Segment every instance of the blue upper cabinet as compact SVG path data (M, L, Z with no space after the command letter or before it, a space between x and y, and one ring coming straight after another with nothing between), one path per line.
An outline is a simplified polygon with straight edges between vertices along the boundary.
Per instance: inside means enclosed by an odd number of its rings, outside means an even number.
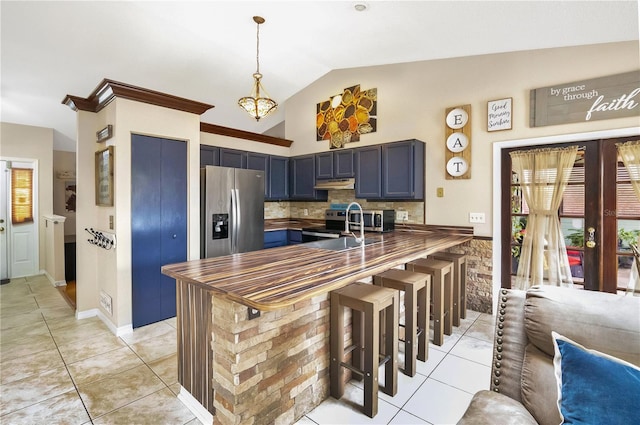
M356 189L355 194L356 198L377 199L424 200L424 180L425 144L417 139L397 142L360 148L355 150Z
M240 168L247 169L247 156L248 152L239 150L224 148L220 148L220 166L236 168Z
M295 200L327 200L328 191L314 190L316 173L315 168L315 155L311 154L290 158L290 199Z
M425 174L424 170L425 156L425 144L418 140L408 140L400 142L390 143L382 145L382 198L387 199L424 200L424 184Z
M268 166L269 170L268 177L266 182L268 186L268 194L265 199L272 200L289 200L289 157L269 156L269 164Z
M265 199L269 199L269 155L265 154L250 152L246 152L247 162L247 169L258 170L264 171L264 179L265 187L264 189Z
M323 152L315 155L315 165L316 163L315 175L316 179L330 179L334 177L334 171L333 152Z
M219 166L220 155L218 147L205 145L200 145L200 167L204 167L208 165L215 166Z
M381 187L382 181L382 149L381 145L375 145L356 149L354 154L355 168L355 198L362 198L378 199L382 197L382 191Z
M354 177L354 155L352 149L345 149L347 150L334 151L319 153L315 154L316 164L316 179L329 179L350 178Z
M265 175L268 175L269 155L265 154L250 152L246 152L247 160L246 164L247 164L246 168L248 169L265 171Z
M333 151L333 174L335 178L351 178L355 176L354 167L354 151L351 149L344 149L346 150Z

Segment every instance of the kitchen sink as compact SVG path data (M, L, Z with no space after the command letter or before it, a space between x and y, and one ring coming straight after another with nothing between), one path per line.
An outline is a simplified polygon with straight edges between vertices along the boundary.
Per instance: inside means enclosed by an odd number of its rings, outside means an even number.
M361 243L357 242L354 237L342 237L335 239L325 239L317 241L304 243L307 247L323 249L335 251L340 251L362 247ZM369 239L365 238L364 245L368 245L380 242L379 240L375 239Z

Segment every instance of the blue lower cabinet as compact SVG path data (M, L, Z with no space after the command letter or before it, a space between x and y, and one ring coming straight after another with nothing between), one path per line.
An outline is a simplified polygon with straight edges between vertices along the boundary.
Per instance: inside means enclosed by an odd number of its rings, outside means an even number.
M288 237L287 230L279 230L275 231L268 231L264 232L264 249L282 246L286 246L288 243Z
M302 231L300 230L289 230L287 231L288 237L288 243L289 245L302 243Z

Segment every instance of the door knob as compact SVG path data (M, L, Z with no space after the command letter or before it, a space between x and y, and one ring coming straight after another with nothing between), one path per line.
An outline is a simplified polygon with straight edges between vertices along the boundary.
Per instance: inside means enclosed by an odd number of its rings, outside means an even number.
M6 221L4 219L0 219L0 224L4 223Z
M173 239L176 239L177 237L176 233L175 235L174 233L172 236Z
M2 232L6 229L4 227L0 227L0 232Z
M586 243L586 247L590 248L594 248L596 246L595 237L595 228L591 227L590 226L587 230L588 234Z

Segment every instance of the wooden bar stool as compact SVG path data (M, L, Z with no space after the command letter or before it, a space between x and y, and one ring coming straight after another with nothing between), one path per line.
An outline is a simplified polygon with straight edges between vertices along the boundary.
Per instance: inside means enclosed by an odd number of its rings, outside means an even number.
M344 395L344 372L343 367L349 369L354 374L364 378L364 413L372 418L378 413L378 369L381 364L385 364L385 385L383 391L387 394L393 396L397 393L397 362L398 346L397 342L398 324L398 291L391 289L358 282L331 292L330 359L330 392L332 397L339 399ZM344 307L351 308L353 314L352 337L353 342L351 346L344 348ZM380 359L380 315L381 311L386 311L384 327L386 335L391 336L386 339L384 352L388 355ZM351 364L344 362L344 356L353 351Z
M454 269L453 308L454 312L453 317L453 326L460 326L460 319L466 318L466 292L467 276L466 255L457 253L445 252L441 252L429 256L428 258L450 261L454 263Z
M452 312L452 289L453 263L449 261L430 259L418 259L406 264L406 269L412 271L430 274L433 294L432 298L433 302L434 332L433 343L439 346L443 345L444 334L451 335L452 331L451 310Z
M404 358L404 374L413 377L416 372L416 357L422 361L426 361L428 355L429 323L430 287L431 275L397 269L390 269L373 277L373 284L404 292L405 324L404 340L400 339L404 344L405 351Z

